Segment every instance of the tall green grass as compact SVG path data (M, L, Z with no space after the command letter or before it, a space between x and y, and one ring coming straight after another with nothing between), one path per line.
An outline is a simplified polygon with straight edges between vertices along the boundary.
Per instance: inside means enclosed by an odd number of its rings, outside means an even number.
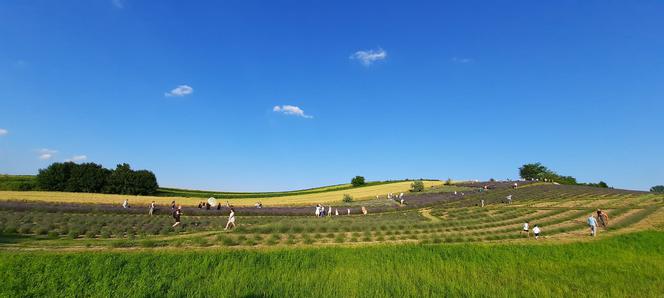
M561 244L496 244L374 246L370 247L286 249L272 250L221 250L114 252L61 253L45 252L0 252L0 274L3 278L0 297L88 296L105 297L116 296L139 297L242 297L263 296L286 297L380 297L385 296L404 297L483 296L500 297L533 296L567 296L582 297L615 296L661 297L664 292L664 232L648 231L581 243Z

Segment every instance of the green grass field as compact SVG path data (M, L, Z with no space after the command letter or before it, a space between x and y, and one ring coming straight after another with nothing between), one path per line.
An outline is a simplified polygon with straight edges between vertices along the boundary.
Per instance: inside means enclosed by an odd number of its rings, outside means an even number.
M356 248L323 248L260 250L256 251L232 250L90 252L86 253L60 252L0 252L0 275L4 276L0 296L7 297L29 296L162 297L311 297L432 297L455 296L530 297L568 296L581 297L661 297L664 292L664 232L640 232L588 242L561 244L520 244L402 245L386 245Z
M471 191L455 200L439 202L431 206L362 215L343 215L324 218L292 215L237 215L237 229L223 232L227 214L222 211L183 216L182 225L172 229L173 219L167 214L124 213L120 210L80 212L40 210L36 205L0 205L0 276L6 276L0 297L33 296L227 297L282 296L360 297L393 296L421 297L462 296L513 296L661 297L664 292L664 195L651 193L577 186L541 184L515 189L503 188L481 192ZM599 207L610 214L609 226L599 228L597 237L590 237L584 220ZM541 226L542 234L538 241L518 233L524 221ZM504 197L513 194L513 204L504 204ZM486 207L477 206L480 200L485 200Z

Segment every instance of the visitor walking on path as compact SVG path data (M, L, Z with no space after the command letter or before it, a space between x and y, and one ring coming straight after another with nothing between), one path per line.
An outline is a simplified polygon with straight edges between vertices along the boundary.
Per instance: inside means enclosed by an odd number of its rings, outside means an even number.
M533 229L533 232L536 240L537 240L541 231L540 230L539 226L537 225L535 225Z
M172 227L174 228L180 224L182 211L181 210L181 206L179 206L174 210L172 215L175 220L175 222Z
M587 222L590 228L591 233L592 234L590 235L594 237L596 234L596 230L597 222L595 218L594 218L592 214L591 214L589 218L588 217Z
M529 222L525 222L523 225L523 227L521 233L522 235L525 232L527 236L528 239L529 237Z
M235 228L235 213L233 208L230 208L230 212L227 224L224 230L228 230L230 225L232 225L233 228Z
M152 215L153 215L155 208L155 203L153 200L150 205L149 212L150 217Z

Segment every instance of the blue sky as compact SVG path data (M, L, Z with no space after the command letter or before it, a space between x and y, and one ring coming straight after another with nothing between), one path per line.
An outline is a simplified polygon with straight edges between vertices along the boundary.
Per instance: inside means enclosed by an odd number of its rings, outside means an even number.
M371 180L411 178L497 179L516 178L520 164L539 161L560 173L588 182L603 180L615 187L641 189L664 183L664 18L662 1L442 1L393 3L389 1L148 1L125 0L35 1L0 1L0 173L31 174L53 162L67 160L99 162L108 168L122 162L154 171L163 186L228 190L284 190L347 182L356 174Z

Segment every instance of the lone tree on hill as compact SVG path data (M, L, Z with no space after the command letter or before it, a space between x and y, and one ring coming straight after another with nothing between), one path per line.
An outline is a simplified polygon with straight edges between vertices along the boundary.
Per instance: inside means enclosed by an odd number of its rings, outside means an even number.
M365 178L362 176L355 176L351 181L352 186L355 187L360 186L366 184L365 182Z
M416 181L411 184L411 191L414 192L420 192L424 190L424 185L422 181Z
M533 180L543 178L550 175L552 173L549 169L538 162L539 163L535 163L525 164L519 168L520 177L526 180Z
M651 187L650 191L656 193L664 193L664 185L659 185Z

